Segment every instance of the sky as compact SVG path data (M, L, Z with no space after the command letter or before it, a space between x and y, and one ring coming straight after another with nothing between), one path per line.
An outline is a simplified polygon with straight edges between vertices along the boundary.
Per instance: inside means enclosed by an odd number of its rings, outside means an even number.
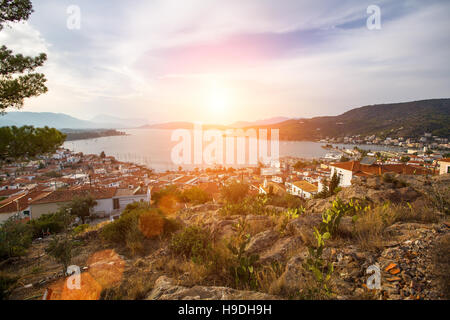
M446 0L384 0L343 0L305 1L297 0L126 0L40 0L33 2L34 12L29 20L3 29L0 33L0 42L16 52L32 55L44 52L49 56L45 66L38 70L46 75L49 93L26 101L23 111L64 113L87 120L104 115L124 118L145 119L150 122L187 121L223 124L244 120L249 121L281 116L297 118L340 114L355 107L374 104L450 97L450 1ZM369 29L366 22L374 13L366 11L371 4L380 7L380 29ZM79 10L79 20L70 9L74 4ZM68 28L74 21L79 23L79 28Z

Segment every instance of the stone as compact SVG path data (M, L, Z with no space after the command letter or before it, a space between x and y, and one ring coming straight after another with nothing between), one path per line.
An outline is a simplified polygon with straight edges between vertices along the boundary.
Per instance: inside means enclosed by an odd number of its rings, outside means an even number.
M278 239L279 235L278 233L272 230L268 230L263 232L259 233L253 237L251 239L245 250L249 253L251 254L258 253L269 247Z
M177 285L174 284L174 280L165 276L162 276L156 280L154 288L146 298L148 300L276 300L278 297L258 292L236 290L228 287L206 286L195 286L191 288Z

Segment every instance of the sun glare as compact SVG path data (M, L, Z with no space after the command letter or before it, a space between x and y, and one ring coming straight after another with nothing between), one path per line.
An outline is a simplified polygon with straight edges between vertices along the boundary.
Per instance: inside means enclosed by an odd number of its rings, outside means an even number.
M206 94L206 109L211 121L215 123L219 123L226 122L231 113L232 105L231 96L229 88L225 85L214 80L210 85Z

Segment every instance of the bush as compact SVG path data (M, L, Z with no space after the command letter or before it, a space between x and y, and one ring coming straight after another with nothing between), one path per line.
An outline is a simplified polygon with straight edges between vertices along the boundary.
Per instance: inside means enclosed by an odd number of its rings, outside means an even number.
M185 202L187 202L195 204L203 204L209 201L211 201L212 197L207 192L202 189L198 187L192 187L192 188L185 190L181 195L181 199Z
M5 300L8 298L10 291L11 286L15 284L17 282L18 278L16 277L12 277L2 273L0 273L0 300Z
M0 259L4 259L12 257L21 256L26 253L26 249L30 247L32 240L32 229L28 224L24 223L19 220L15 218L10 218L0 226Z
M226 216L242 215L243 216L251 214L254 215L269 215L275 211L266 207L269 201L269 197L259 195L257 196L249 196L239 202L235 203L231 202L228 203L220 209L219 214Z
M169 246L171 251L176 254L184 256L188 259L192 259L196 263L203 263L207 261L211 256L213 250L212 245L212 236L209 231L200 227L196 226L190 226L185 229L181 232L173 236Z
M50 243L46 251L49 255L55 258L58 262L62 264L63 268L63 274L65 274L70 263L72 259L74 245L73 241L67 238L59 239L61 238L54 237Z
M74 235L78 235L83 233L84 232L88 229L89 229L90 225L88 224L84 224L80 225L74 228L73 233Z
M179 226L175 220L166 218L159 209L151 208L148 204L142 203L134 203L127 206L119 219L104 226L101 232L101 238L108 242L124 245L131 250L133 254L143 249L143 242L145 238L154 238L160 236L165 236L177 230Z
M383 182L388 183L392 183L395 189L396 188L402 188L407 186L407 183L401 180L397 179L394 175L389 173L386 173L382 175Z
M222 198L229 203L235 203L235 204L241 201L248 195L249 189L249 185L244 183L237 182L233 182L227 186L224 186L221 191Z
M37 219L32 219L29 223L32 229L32 234L34 239L37 238L42 237L42 233L48 231L52 234L56 234L63 231L73 221L73 217L69 215L66 211L62 209L56 213L50 214L45 214Z
M301 198L288 193L287 193L283 195L279 195L275 194L270 196L269 199L268 204L270 205L287 208L292 209L298 209L302 208L305 204L305 200Z
M178 190L177 186L173 185L171 185L164 188L159 191L153 193L152 196L152 200L154 201L155 205L159 205L162 199L167 198L169 198L180 199L181 195L180 191Z

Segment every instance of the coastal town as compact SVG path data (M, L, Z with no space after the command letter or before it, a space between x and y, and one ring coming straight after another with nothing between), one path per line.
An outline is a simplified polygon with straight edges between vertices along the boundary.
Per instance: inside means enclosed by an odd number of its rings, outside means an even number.
M180 167L177 171L156 172L145 166L127 162L122 162L102 152L98 155L77 153L61 148L51 155L41 156L32 161L11 163L3 165L0 172L0 223L12 217L23 219L36 219L45 214L53 213L76 196L92 196L98 203L92 210L92 219L116 219L127 205L134 202L151 202L151 194L173 184L181 191L197 186L210 195L215 202L220 198L220 189L234 181L244 182L250 186L250 192L257 194L289 194L305 199L313 198L322 192L325 186L335 173L339 176L339 187L351 186L353 177L381 176L385 173L392 173L414 175L436 175L449 173L450 160L446 154L425 149L409 149L405 152L384 151L370 152L358 148L342 149L324 146L336 152L319 159L304 159L292 157L284 157L265 166L234 169L217 166L210 168L187 171Z

